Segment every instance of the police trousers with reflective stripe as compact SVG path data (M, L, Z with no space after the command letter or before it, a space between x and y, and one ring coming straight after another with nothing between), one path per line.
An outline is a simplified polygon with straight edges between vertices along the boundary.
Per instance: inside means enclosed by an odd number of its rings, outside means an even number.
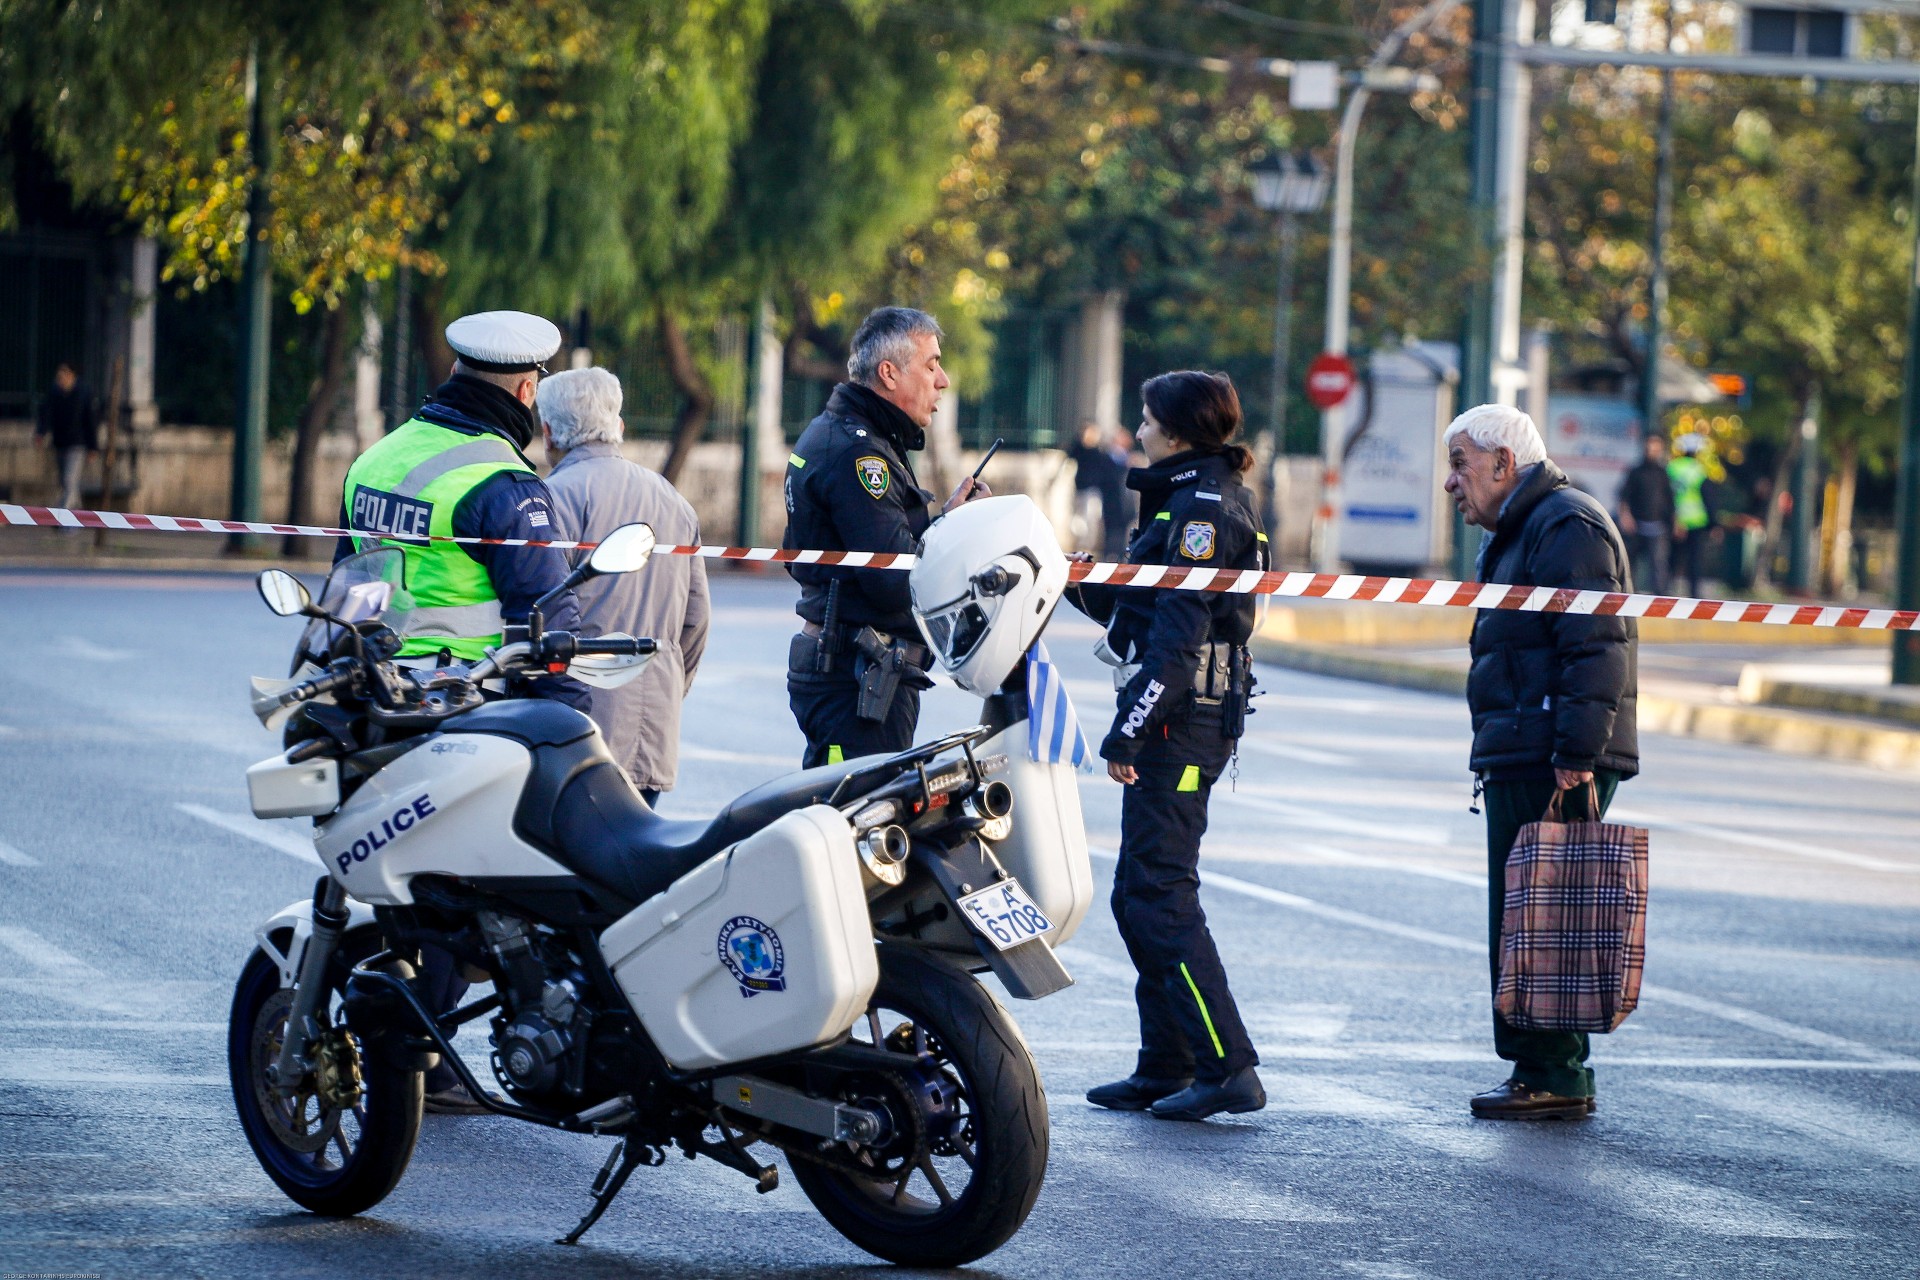
M883 721L862 720L857 714L861 686L852 673L852 659L844 654L839 657L839 669L827 675L789 672L787 682L791 710L807 741L801 767L808 768L868 754L901 752L914 744L921 692L902 681Z
M1216 718L1178 720L1150 742L1135 763L1140 779L1123 790L1121 844L1111 904L1120 933L1139 976L1135 991L1142 1032L1136 1073L1157 1078L1193 1076L1202 1082L1218 1082L1259 1060L1230 992L1222 963L1199 901L1198 854L1206 827L1209 793L1232 755L1233 745L1221 732Z

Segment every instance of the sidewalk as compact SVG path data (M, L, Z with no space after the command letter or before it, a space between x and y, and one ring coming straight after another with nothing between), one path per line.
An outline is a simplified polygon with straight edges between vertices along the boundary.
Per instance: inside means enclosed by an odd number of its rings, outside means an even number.
M1920 771L1920 689L1890 686L1889 642L1885 633L1643 619L1639 655L1639 722L1643 731L1674 734L1904 771ZM1256 658L1292 669L1464 697L1472 610L1313 602L1274 608L1253 646Z

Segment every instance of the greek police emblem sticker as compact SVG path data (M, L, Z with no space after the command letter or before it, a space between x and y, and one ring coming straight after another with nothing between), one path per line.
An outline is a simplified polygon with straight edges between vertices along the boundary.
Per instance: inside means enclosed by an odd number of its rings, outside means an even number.
M739 984L742 996L749 998L761 992L780 992L786 989L783 948L775 930L752 916L736 916L726 922L719 932L717 942L718 956Z
M1196 560L1203 560L1211 558L1214 552L1215 540L1215 526L1208 522L1195 521L1187 523L1183 531L1181 546L1183 554L1188 558Z
M886 494L890 486L890 469L884 459L872 456L865 456L857 459L855 464L857 476L863 488L875 499L880 499Z

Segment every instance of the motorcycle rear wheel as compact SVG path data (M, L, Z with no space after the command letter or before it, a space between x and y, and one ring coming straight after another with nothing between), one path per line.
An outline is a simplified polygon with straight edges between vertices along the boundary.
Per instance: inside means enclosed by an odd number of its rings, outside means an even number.
M927 1050L940 1062L938 1078L930 1081L906 1072L907 1084L949 1090L957 1119L930 1144L919 1140L916 1153L878 1162L868 1178L801 1158L792 1159L794 1178L822 1216L856 1246L887 1261L908 1266L955 1267L974 1261L1002 1246L1023 1225L1039 1194L1048 1158L1049 1122L1038 1070L1015 1024L990 992L960 968L923 953L882 948L881 977L856 1039ZM964 1186L955 1194L949 1184L967 1174Z
M346 1031L338 1009L349 971L367 949L344 944L329 970L329 1028L318 1051L326 1064L324 1083L311 1078L303 1090L290 1097L273 1089L263 1074L281 1045L292 988L282 988L278 964L256 948L237 982L229 1020L229 1070L236 1106L243 1130L264 1171L289 1198L313 1212L327 1216L352 1216L378 1204L397 1184L410 1161L420 1128L423 1105L423 1073L383 1062L384 1055L365 1053L358 1039ZM359 1098L353 1099L352 1080L358 1076Z

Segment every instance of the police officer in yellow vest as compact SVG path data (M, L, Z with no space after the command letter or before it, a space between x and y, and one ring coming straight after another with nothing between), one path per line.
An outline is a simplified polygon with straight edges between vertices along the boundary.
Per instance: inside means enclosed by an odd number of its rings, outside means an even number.
M357 535L341 541L335 559L379 545L401 546L405 554L405 586L415 599L398 659L475 661L501 642L505 626L525 624L532 604L564 580L570 570L562 551L553 548L425 541L426 536L542 540L555 538L552 497L523 451L538 433L533 407L538 380L563 338L552 322L526 313L503 311L465 316L448 325L445 336L458 357L450 376L412 417L359 457L346 475L341 524ZM422 953L424 996L438 1013L454 1008L467 988L448 953L428 947ZM425 1080L427 1110L455 1115L485 1112L443 1062ZM565 677L545 675L517 692L564 701L582 711L591 709L586 686ZM578 601L570 591L544 611L551 629L573 630Z
M342 522L359 536L343 539L335 559L380 544L404 547L406 587L415 599L400 659L440 656L473 663L501 642L504 625L524 623L533 602L564 580L569 569L563 553L553 548L414 541L428 536L544 540L556 537L551 496L523 451L539 433L533 407L537 382L563 339L552 322L526 313L499 311L461 317L445 331L457 358L450 379L435 390L414 416L356 459L346 476ZM588 710L589 692L576 681L542 677L526 691ZM549 627L570 630L578 609L570 592L545 612Z

